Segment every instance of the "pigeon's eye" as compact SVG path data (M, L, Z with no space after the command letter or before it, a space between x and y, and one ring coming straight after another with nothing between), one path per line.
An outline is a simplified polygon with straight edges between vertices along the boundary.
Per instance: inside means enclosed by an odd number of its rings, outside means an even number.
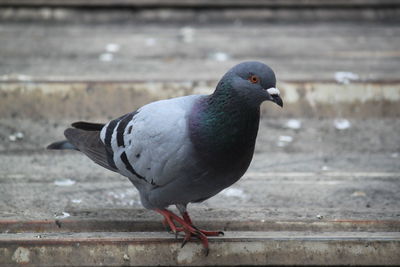
M259 81L259 77L255 75L251 75L249 79L248 80L252 83L258 83Z

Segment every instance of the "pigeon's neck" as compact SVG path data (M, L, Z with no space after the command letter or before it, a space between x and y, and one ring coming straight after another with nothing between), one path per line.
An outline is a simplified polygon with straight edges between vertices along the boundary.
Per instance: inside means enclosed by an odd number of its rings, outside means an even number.
M220 85L212 95L206 96L202 98L195 104L190 117L190 136L196 151L202 159L222 168L236 164L239 169L247 169L253 155L255 142L258 130L260 113L259 107L249 106L231 89Z

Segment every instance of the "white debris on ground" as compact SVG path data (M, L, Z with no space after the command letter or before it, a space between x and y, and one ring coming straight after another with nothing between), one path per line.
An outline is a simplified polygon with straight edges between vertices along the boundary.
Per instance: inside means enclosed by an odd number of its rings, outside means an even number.
M120 49L120 45L115 43L110 43L106 45L105 50L110 53L115 53L119 51Z
M293 137L291 136L282 135L281 137L280 135L277 143L278 148L279 147L285 147L290 143L293 141Z
M335 128L339 130L343 130L347 129L351 127L351 123L346 119L342 118L338 118L334 120L334 124Z
M356 191L352 193L351 196L356 197L365 197L366 195L366 193L362 191Z
M24 138L24 134L21 132L16 132L16 133L9 135L9 140L12 142L14 142L18 140L22 140Z
M27 75L19 74L18 73L17 78L18 80L23 81L28 81L32 80L32 77Z
M287 146L287 143L285 142L278 141L277 144L278 147L283 147Z
M128 193L120 192L114 192L112 191L107 193L108 198L115 204L117 204L127 206L133 206L138 203L137 202L137 201L133 199L134 195L132 195L130 190L126 192Z
M76 181L69 179L60 179L55 181L54 180L54 184L57 186L70 186L75 184L76 182Z
M289 136L279 136L279 141L285 142L289 142L288 143L293 141L293 137Z
M111 53L103 53L99 56L99 60L105 62L109 62L113 60L114 59L114 55Z
M327 171L331 169L327 166L325 165L321 167L322 172L323 171Z
M19 139L23 139L24 138L24 134L22 132L19 132L15 133L16 138Z
M393 158L398 158L399 154L400 153L395 152L397 153L392 153L391 156Z
M62 212L61 214L57 213L55 214L55 218L58 219L62 219L72 216L67 212Z
M31 81L32 79L32 77L27 75L21 74L12 73L10 74L0 75L0 80L3 81L15 80L22 81Z
M114 198L121 199L125 198L126 194L125 196L125 193L119 192L121 193L116 193L112 191L110 192L107 193L107 194L112 197Z
M211 53L209 57L213 60L221 62L226 61L231 57L226 53L222 52L214 52L216 53Z
M72 199L71 202L75 204L79 204L83 201L80 199Z
M287 121L285 125L286 128L297 130L301 128L302 124L300 120L296 119L291 119Z
M157 41L155 38L146 38L145 43L145 45L149 47L154 46L156 45Z
M247 196L242 189L236 188L228 188L222 191L221 190L221 194L227 197L235 197L243 199L246 199L247 197Z
M181 27L179 35L182 41L182 42L187 43L192 43L194 40L194 36L195 32L193 28L188 26L186 26L182 28Z
M335 72L335 74L334 76L336 81L341 84L348 84L352 81L359 80L359 75L351 72L338 71L340 72Z
M323 215L318 214L317 216L316 214L316 218L320 220L323 219Z

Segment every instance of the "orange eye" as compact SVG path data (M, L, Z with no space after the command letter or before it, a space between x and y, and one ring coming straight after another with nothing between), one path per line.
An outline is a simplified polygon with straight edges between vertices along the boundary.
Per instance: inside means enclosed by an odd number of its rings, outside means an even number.
M259 77L255 75L251 75L253 76L250 76L249 81L252 83L258 83L259 81Z

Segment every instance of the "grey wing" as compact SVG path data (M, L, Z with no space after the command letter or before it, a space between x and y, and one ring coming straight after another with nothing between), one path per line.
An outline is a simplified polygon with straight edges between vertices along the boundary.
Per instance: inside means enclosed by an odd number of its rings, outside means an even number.
M142 181L157 186L165 185L181 175L182 166L184 165L191 145L189 138L187 126L187 116L196 97L183 97L173 99L154 102L143 107L136 112L124 116L107 124L101 131L101 137L106 147L109 147L113 153L113 159L120 173L138 182Z
M69 128L65 130L64 134L69 142L77 149L83 153L96 163L103 167L108 169L112 171L119 172L119 171L114 161L114 157L112 147L103 142L101 138L101 130L105 128L105 124L92 123L79 121L72 124L73 128ZM108 124L114 124L122 120L127 117L132 118L135 113L129 113L118 118L112 121Z

